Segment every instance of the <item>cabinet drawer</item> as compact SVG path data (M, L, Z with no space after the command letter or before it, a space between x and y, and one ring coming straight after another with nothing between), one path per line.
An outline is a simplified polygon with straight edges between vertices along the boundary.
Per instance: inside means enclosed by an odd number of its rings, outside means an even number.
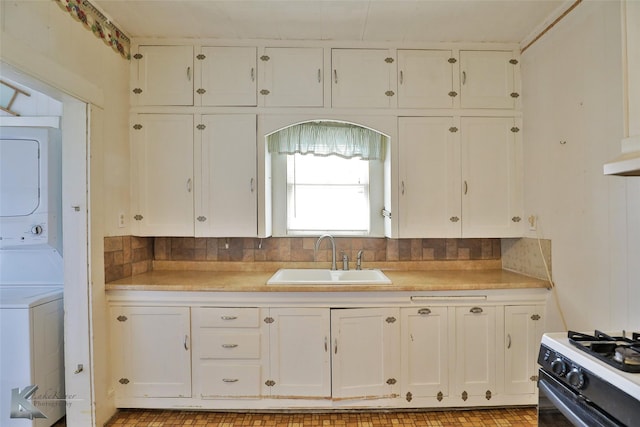
M260 309L256 308L232 308L201 308L196 311L199 318L198 326L206 328L251 328L259 326Z
M261 354L260 343L261 339L260 332L250 333L225 333L218 330L210 331L204 330L199 333L199 341L201 341L201 348L198 355L202 359L259 359Z
M227 364L219 363L204 365L200 367L200 378L202 381L200 397L204 399L210 398L231 397L241 397L256 398L260 397L261 383L261 366L257 365Z

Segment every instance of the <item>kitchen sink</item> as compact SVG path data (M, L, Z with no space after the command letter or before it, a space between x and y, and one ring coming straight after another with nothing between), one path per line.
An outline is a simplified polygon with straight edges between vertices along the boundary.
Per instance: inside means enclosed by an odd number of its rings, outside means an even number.
M351 270L307 269L280 269L267 281L267 285L390 285L392 282L380 269Z

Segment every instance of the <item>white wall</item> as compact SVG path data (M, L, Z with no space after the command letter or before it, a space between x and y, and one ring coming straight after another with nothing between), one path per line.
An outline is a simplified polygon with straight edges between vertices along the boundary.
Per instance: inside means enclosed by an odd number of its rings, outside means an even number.
M589 1L582 3L522 55L525 176L525 214L538 214L540 237L552 240L553 272L557 292L569 329L582 330L622 328L640 330L638 310L638 271L630 275L633 262L638 263L638 252L632 258L629 246L640 240L640 180L603 176L602 164L619 153L623 129L622 77L620 6L619 2ZM555 303L550 301L546 330L564 330Z
M0 1L0 55L1 65L0 74L67 103L70 96L91 104L89 135L78 135L89 144L91 160L88 166L91 178L90 194L92 203L89 207L91 225L89 232L92 244L90 256L91 290L87 280L68 283L65 274L65 300L84 300L85 310L65 305L67 325L85 325L92 333L91 338L76 337L84 348L69 348L68 353L82 353L91 350L91 359L85 362L85 373L73 377L88 376L93 383L87 385L89 392L77 397L84 399L87 406L95 405L95 416L84 412L71 420L83 419L75 425L89 425L89 419L96 425L103 425L116 410L107 390L109 373L108 352L108 336L104 293L103 256L102 239L105 234L128 234L130 230L117 228L117 216L119 212L129 212L128 98L129 63L50 0ZM63 145L67 147L79 141L65 109L63 132ZM76 250L87 252L80 241ZM77 129L87 129L87 123L80 123ZM75 366L67 366L68 372L73 373ZM87 310L91 325L87 324ZM63 193L70 193L63 187Z

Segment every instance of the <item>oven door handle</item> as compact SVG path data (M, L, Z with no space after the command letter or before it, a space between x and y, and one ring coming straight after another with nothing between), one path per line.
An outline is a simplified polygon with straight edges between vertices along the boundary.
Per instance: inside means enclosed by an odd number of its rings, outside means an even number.
M570 421L577 427L596 427L623 426L603 414L597 409L585 402L585 406L589 406L589 410L580 404L578 396L573 398L564 395L556 390L553 384L541 379L538 383L539 389L554 406Z

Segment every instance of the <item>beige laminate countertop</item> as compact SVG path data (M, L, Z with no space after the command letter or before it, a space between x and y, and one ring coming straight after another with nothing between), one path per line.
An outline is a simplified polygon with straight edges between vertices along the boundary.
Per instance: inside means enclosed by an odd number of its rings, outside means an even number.
M106 284L106 291L126 290L145 291L200 291L223 292L355 292L388 291L436 291L547 288L549 282L497 268L487 270L450 270L404 271L383 270L392 282L391 285L269 285L265 284L274 272L207 271L181 270L156 270L111 282Z

